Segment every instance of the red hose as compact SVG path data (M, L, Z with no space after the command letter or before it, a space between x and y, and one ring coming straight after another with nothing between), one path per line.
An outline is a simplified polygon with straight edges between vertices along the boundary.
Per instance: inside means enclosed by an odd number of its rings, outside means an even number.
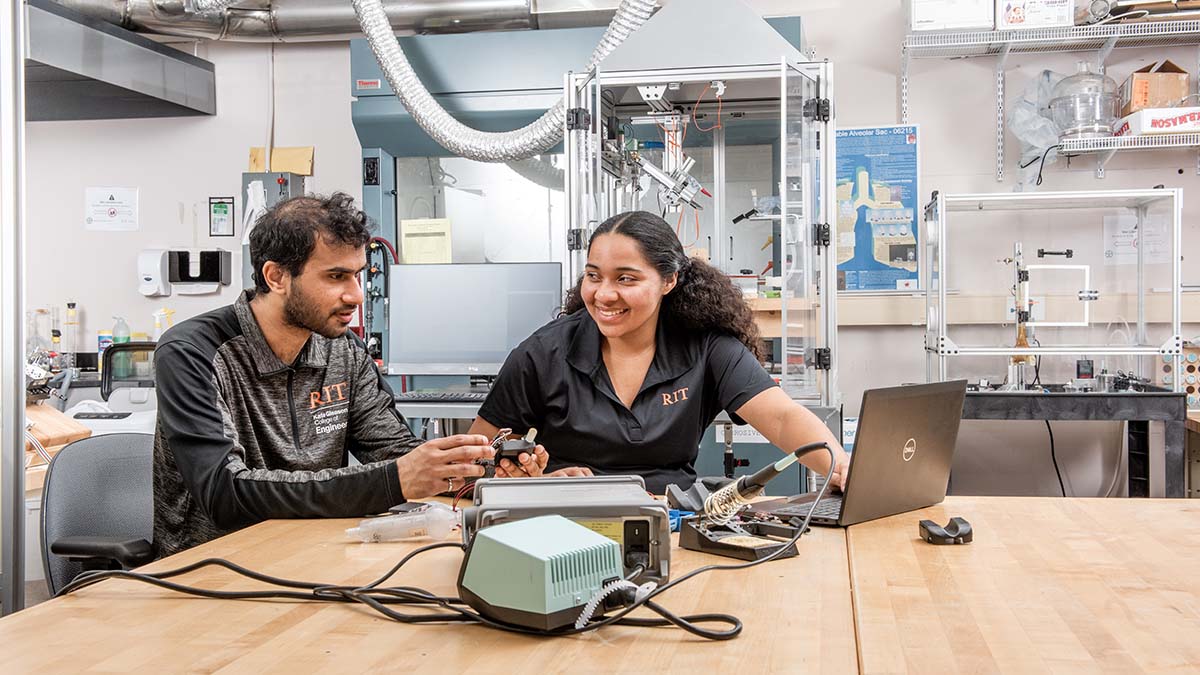
M396 250L392 244L387 240L381 237L373 237L370 241L379 243L386 247L391 254L394 264L400 264L400 260Z

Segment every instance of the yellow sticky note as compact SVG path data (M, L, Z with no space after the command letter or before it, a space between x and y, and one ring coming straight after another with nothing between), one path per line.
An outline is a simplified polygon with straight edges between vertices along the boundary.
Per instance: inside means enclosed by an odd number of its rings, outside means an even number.
M314 146L305 146L303 147L273 147L271 154L271 172L289 172L304 176L311 176L313 169ZM265 163L264 159L265 151L264 147L250 147L249 166L249 172L265 172Z

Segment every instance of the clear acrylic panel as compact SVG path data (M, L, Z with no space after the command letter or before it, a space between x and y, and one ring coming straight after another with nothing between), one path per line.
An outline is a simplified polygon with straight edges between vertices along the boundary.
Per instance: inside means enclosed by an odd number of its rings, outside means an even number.
M943 365L946 376L1003 381L1011 357L1000 352L1010 349L1055 350L1055 354L1029 354L1026 364L1040 383L1062 383L1074 378L1078 359L1092 360L1094 372L1134 374L1157 386L1173 389L1181 384L1173 356L1159 353L1178 339L1178 236L1179 202L1171 189L1056 193L940 196L925 233L935 235L941 225L942 241L926 242L930 274L940 268L945 289L931 284L927 312L932 323L927 334L927 350L938 345L929 341L941 333L960 351ZM1028 322L1018 327L1017 312L1026 309ZM935 325L939 311L944 333Z
M815 126L805 115L805 102L817 98L817 81L788 63L781 66L781 134L782 138L780 199L782 246L780 280L782 289L780 307L783 356L781 363L782 387L793 398L820 398L820 372L813 366L814 350L826 346L817 337L823 335L812 232L813 224L817 223L818 165L819 151Z

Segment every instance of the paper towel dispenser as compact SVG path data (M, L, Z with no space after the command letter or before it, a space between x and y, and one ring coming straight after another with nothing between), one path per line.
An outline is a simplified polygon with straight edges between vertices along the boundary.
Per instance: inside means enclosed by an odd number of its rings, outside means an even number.
M199 251L176 250L168 251L169 281L180 294L201 294L217 292L220 286L229 285L231 281L231 267L232 263L231 252L220 249Z

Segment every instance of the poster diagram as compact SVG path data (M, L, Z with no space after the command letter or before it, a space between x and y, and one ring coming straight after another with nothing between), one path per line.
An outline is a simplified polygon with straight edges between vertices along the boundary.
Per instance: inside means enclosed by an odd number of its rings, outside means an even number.
M918 132L916 125L844 128L837 130L837 221L838 289L852 291L914 290L918 288L919 266L917 206L919 167Z

